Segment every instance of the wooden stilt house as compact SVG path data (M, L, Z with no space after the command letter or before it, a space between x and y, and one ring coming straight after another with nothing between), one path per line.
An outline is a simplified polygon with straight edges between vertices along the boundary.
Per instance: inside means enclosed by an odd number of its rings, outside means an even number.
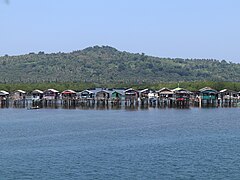
M125 90L125 99L136 99L134 100L138 99L139 95L139 92L136 90L132 88L128 88L130 89Z
M110 98L110 92L106 90L103 89L103 90L98 91L96 94L96 99L99 100L109 100Z
M123 97L124 96L124 92L122 91L117 90L113 90L111 94L112 101L113 100L121 100Z
M203 105L216 105L218 101L218 91L209 87L205 87L201 89L200 89L198 93L199 100L202 106Z
M15 100L25 100L26 98L26 92L22 90L16 90L12 95L12 99Z
M144 89L139 91L139 95L140 99L147 99L148 98L148 94L152 91L148 89Z
M176 105L179 106L188 106L190 101L191 92L183 88L177 87L179 88L176 88L172 90L174 94L173 96L176 102Z
M43 91L37 89L31 92L31 94L32 98L30 99L35 100L42 100L43 96Z
M0 92L0 100L8 100L9 96L9 92L2 90Z
M163 88L159 90L158 89L157 93L160 100L165 100L173 98L174 92L171 90L167 88Z
M219 96L218 96L221 101L221 103L225 104L226 103L228 104L237 103L238 97L238 92L226 89L224 89L219 92Z
M72 90L64 90L61 94L63 100L71 100L76 99L76 92Z
M139 92L136 90L132 88L125 90L125 105L131 105L138 104Z
M43 99L48 100L55 100L59 98L59 91L58 91L54 89L48 89L44 91L43 94Z
M79 93L78 94L78 95L80 99L94 99L95 97L95 93L91 90L85 90Z
M155 91L150 89L142 89L144 90L140 90L139 93L139 97L142 105L152 103L156 101L157 99L156 94L155 96Z

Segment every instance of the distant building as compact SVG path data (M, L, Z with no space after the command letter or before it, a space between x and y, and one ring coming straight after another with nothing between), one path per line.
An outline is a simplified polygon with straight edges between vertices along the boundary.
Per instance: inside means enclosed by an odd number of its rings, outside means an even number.
M132 88L128 88L130 89L125 90L125 100L137 100L139 96L139 92L136 90Z
M157 91L157 92L159 99L168 99L173 98L174 92L171 90L167 88L163 88Z
M97 101L98 100L108 100L110 97L110 92L107 90L100 90L102 91L98 91L96 94Z
M114 90L111 92L111 96L112 100L122 100L120 99L124 98L124 91L112 89Z
M230 99L228 100L233 99L237 99L238 97L238 92L227 89L224 89L220 91L219 94L219 98L224 99Z
M31 99L34 100L41 100L43 97L43 91L37 89L31 92Z
M61 93L62 97L62 99L75 99L77 94L75 91L71 90L66 90Z
M0 92L0 100L7 100L9 97L9 92L2 90Z
M22 100L26 99L26 91L20 90L15 90L17 91L13 92L12 97L13 100Z
M199 90L199 95L202 100L208 100L206 101L217 100L218 98L218 91L209 87L205 87Z
M79 98L86 99L94 99L95 97L95 93L93 91L89 90L84 90L84 91L77 93L77 95Z
M181 88L178 88L180 87L174 89L171 91L175 94L173 96L175 97L176 101L189 101L191 93L191 92L185 89Z
M59 98L59 91L58 91L54 89L47 89L49 90L45 90L43 93L43 99L50 100L55 100Z

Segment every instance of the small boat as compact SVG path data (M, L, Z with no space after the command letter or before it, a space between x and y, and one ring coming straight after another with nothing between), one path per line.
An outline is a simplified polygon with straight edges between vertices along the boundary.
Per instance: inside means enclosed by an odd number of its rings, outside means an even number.
M28 110L33 110L40 109L40 107L38 106L32 106L34 107L29 107Z

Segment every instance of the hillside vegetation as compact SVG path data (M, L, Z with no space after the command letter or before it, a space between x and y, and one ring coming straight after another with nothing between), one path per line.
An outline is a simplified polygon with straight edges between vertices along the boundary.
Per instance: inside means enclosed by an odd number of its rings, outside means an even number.
M229 63L225 61L221 61L209 59L177 59L152 57L144 54L136 54L118 51L117 49L107 46L100 47L96 46L69 53L58 52L60 53L45 54L44 52L39 52L38 54L32 53L25 55L0 57L0 83L4 84L25 83L53 83L76 82L104 84L154 84L162 82L214 81L221 82L240 82L240 64L233 63Z

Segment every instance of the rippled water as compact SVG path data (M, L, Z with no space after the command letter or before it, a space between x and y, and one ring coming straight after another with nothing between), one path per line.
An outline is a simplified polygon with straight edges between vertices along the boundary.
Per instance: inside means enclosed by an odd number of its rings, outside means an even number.
M205 109L194 108L185 110L171 109L153 109L133 111L119 110L67 110L59 109L55 110L47 109L36 110L14 109L0 109L0 179L115 179L240 179L240 108L227 108Z

